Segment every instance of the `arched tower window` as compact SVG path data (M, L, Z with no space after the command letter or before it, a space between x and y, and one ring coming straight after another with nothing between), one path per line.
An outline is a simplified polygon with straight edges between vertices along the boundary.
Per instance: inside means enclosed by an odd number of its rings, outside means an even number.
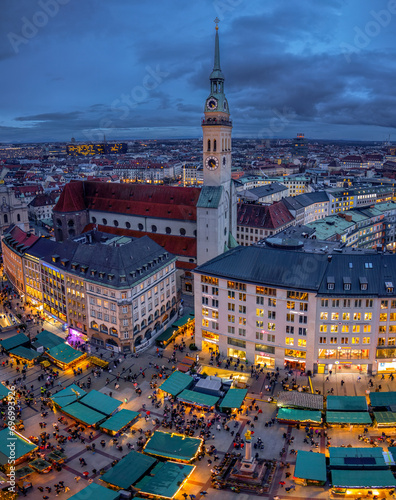
M17 221L20 222L21 220L20 214L18 212L17 217Z
M8 216L6 213L4 216L4 222L5 224L8 223Z
M211 148L210 139L208 139L207 147L207 151L210 152Z
M217 146L216 138L215 140L214 138L213 145L213 151L216 152Z

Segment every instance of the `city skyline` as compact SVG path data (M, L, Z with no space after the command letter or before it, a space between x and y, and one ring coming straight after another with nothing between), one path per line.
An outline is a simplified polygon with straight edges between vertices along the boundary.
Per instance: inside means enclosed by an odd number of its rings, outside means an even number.
M0 98L0 142L69 141L72 136L82 141L126 139L197 138L201 136L200 121L209 86L209 74L213 65L214 17L220 17L221 64L236 138L249 137L259 139L295 136L297 132L304 132L307 137L317 139L383 140L390 135L393 141L396 123L392 112L396 97L392 79L396 64L395 33L396 2L389 0L373 7L369 1L327 0L317 5L311 0L294 6L283 0L262 5L258 1L230 0L201 1L197 6L174 1L171 8L161 4L154 9L136 2L115 1L109 4L88 1L81 5L69 0L42 0L33 3L22 0L17 6L6 0L0 25L0 66L3 77Z

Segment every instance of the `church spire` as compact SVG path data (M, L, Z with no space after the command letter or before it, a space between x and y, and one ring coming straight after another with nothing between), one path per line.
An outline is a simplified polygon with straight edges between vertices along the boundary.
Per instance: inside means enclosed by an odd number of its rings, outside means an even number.
M216 29L215 27L216 32L215 37L215 46L214 61L214 65L213 70L210 76L211 81L212 80L214 79L219 80L224 80L224 77L221 70L220 63L220 54L219 41L218 24L220 20L216 17L217 18L213 21L216 23Z
M220 57L219 40L218 27L218 23L220 20L216 17L215 21L216 25L215 45L214 64L213 70L220 70L221 72L220 63Z

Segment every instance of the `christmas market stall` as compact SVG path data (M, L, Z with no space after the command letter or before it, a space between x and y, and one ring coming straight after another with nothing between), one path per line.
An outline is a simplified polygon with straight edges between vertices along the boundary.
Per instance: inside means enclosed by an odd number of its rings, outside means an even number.
M138 482L135 486L139 493L152 497L171 499L173 499L176 495L183 487L188 478L194 470L196 466L184 464L169 461L164 462L160 462L152 469L151 473Z
M187 437L186 435L174 433L168 433L156 430L144 446L144 452L151 455L183 462L190 462L194 460L201 450L203 439L196 437Z
M374 420L378 428L392 427L396 427L396 412L387 411L379 412L375 411L374 413L373 411Z
M120 493L116 491L107 488L99 484L95 483L92 483L87 486L75 494L69 497L69 500L118 500L120 497Z
M277 415L277 420L279 423L296 424L307 424L311 426L317 426L321 425L322 421L322 412L315 410L304 410L289 408L280 408Z
M33 443L28 439L19 433L15 431L11 433L10 429L7 427L0 431L0 465L3 470L7 470L9 466L9 462L8 461L10 457L15 461L15 465L27 460L30 458L32 453L38 449L38 446Z
M100 480L106 483L116 489L121 489L126 490L132 487L145 475L149 473L149 472L157 461L156 459L147 455L132 450L113 467L108 470L105 474L100 477Z
M100 426L100 430L109 434L114 435L120 432L134 423L140 417L140 413L138 412L126 409L122 409L115 413L109 418Z
M60 409L70 404L76 402L80 398L86 395L86 391L81 388L75 384L71 384L71 385L61 390L55 394L51 395L51 400L57 409Z
M219 399L219 397L195 391L185 389L185 390L180 393L177 397L178 401L182 402L189 405L200 408L204 408L209 410L214 408Z
M23 346L19 346L9 351L10 357L15 358L18 363L29 366L33 366L38 360L41 354L29 348Z
M324 399L322 395L313 394L295 391L281 391L277 397L277 406L279 407L307 409L318 410L323 410L324 406Z
M240 409L243 404L245 398L247 394L247 389L230 388L223 399L220 404L220 411L225 412L230 412Z
M48 350L59 345L64 344L64 339L53 333L46 330L44 330L37 334L32 345L36 348L38 352L43 352Z
M54 364L63 370L66 370L76 365L82 361L87 357L87 354L77 350L73 348L67 344L61 344L51 348L45 353L49 360Z
M293 480L297 483L304 486L311 485L323 486L326 482L327 478L326 465L326 457L324 453L317 453L298 450Z
M0 346L7 352L19 346L23 346L27 347L30 343L30 341L28 337L22 333L18 333L20 334L15 335L4 340L0 341Z
M326 403L327 407L327 411L345 411L350 412L359 411L364 412L368 411L368 406L367 401L365 396L327 396Z
M390 410L391 407L396 408L396 391L390 391L388 392L370 392L369 396L370 402L371 407L377 411L384 410Z
M185 374L178 371L174 371L161 385L160 390L172 396L176 396L184 390L189 388L193 385L194 379L190 376Z
M359 412L337 411L326 411L326 422L329 426L333 426L337 425L344 426L348 425L361 426L367 427L372 425L372 421L369 412Z

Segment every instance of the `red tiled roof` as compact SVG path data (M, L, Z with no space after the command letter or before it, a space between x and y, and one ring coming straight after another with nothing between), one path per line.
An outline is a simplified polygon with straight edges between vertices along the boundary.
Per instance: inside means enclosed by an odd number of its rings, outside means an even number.
M39 239L39 237L32 234L29 234L20 229L19 227L15 226L10 232L10 233L12 237L18 244L22 244L27 247L31 246L34 243Z
M196 268L197 266L197 264L196 263L186 262L181 260L177 260L176 263L176 268L180 269L191 270Z
M238 225L261 228L272 229L277 229L293 221L295 219L281 200L271 205L242 204L238 205L237 222Z
M188 257L196 257L197 253L197 243L195 238L190 237L162 234L145 232L109 226L97 225L90 223L84 228L83 233L92 230L95 225L100 232L102 232L117 235L129 236L138 238L146 235L170 253L177 255Z
M88 182L76 181L66 185L57 204L54 208L54 212L67 212L81 210L87 208L93 210L107 211L111 213L119 213L180 220L196 220L196 206L201 188L146 185L138 184L123 184L86 181Z

